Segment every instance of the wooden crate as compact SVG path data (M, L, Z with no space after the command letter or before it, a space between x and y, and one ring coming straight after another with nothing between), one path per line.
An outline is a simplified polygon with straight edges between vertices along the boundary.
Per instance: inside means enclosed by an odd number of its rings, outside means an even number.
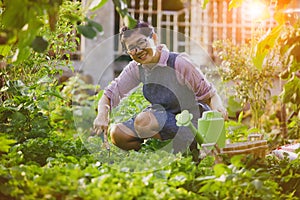
M248 140L247 142L240 142L236 143L228 144L223 148L218 148L218 146L214 143L200 145L202 146L202 155L213 155L217 156L220 155L225 154L231 157L232 156L242 154L252 154L256 157L261 158L265 157L268 147L267 140L263 140L261 134L253 134L249 135Z

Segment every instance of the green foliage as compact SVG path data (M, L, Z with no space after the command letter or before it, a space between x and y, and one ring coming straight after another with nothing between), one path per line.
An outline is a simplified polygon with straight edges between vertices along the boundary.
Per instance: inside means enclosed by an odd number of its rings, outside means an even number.
M280 36L282 36L278 40L278 45L280 56L281 63L283 67L283 70L280 76L283 80L286 80L286 83L284 85L283 91L281 95L284 103L290 103L295 104L298 108L300 105L300 91L299 87L300 81L299 75L298 75L300 68L300 59L299 55L300 43L300 21L293 26L287 27Z
M19 142L27 141L27 139L41 137L48 137L51 128L63 129L64 124L59 124L56 113L60 109L65 109L63 113L66 120L64 122L71 127L73 123L73 118L71 109L62 108L68 103L69 99L64 99L60 92L61 86L57 85L55 77L62 71L55 66L62 66L68 68L72 67L68 59L71 53L76 51L77 42L74 30L74 24L79 20L82 15L79 3L64 2L58 11L59 20L54 31L50 31L48 23L39 29L39 34L51 42L47 52L42 51L38 53L28 49L29 58L21 63L14 63L9 56L3 58L7 66L1 69L1 76L4 80L4 84L1 89L2 103L0 108L1 112L0 117L2 122L0 126L2 131L8 134Z
M193 162L191 157L173 156L169 154L162 154L158 155L146 153L130 152L124 161L117 161L112 164L98 162L91 156L86 155L81 157L67 156L60 154L54 158L48 159L48 163L42 168L35 165L20 165L12 168L2 165L0 167L0 178L2 185L0 191L1 197L21 199L20 198L55 198L72 199L76 198L83 199L191 199L234 199L238 198L249 199L295 199L299 191L298 173L299 165L299 160L290 163L286 161L278 161L274 157L270 157L268 162L254 168L249 165L249 159L246 164L241 156L233 157L230 165L220 164L215 165L213 157L207 157L197 165ZM165 161L170 161L157 168L157 162L161 161L162 156ZM139 160L141 162L133 162L124 166L125 161L134 161ZM253 159L252 162L258 162Z
M204 0L202 4L202 8L205 9L206 9L206 7L209 2L209 0Z
M99 137L87 137L89 143L83 140L83 135L89 136L89 129L95 116L96 100L100 98L103 91L94 96L92 92L98 92L98 88L85 83L80 76L73 77L62 85L58 85L55 77L62 73L54 67L59 66L72 68L69 58L71 53L75 50L78 40L73 31L76 23L84 20L79 3L68 1L23 1L0 1L0 5L7 5L6 12L7 27L10 19L12 29L1 29L0 39L3 34L8 37L4 45L0 45L0 52L7 65L0 74L4 79L4 84L1 88L0 125L1 132L0 141L0 199L6 200L11 199L272 199L296 199L300 195L299 180L299 158L293 161L277 159L271 155L267 157L267 162L260 164L257 160L246 157L233 157L229 163L215 164L215 157L207 156L198 163L194 162L191 155L172 154L162 149L168 146L171 141L162 142L154 139L147 140L142 146L141 151L123 151L112 145L110 155L102 149ZM140 112L149 105L142 95L140 87L132 95L121 102L120 106L114 109L111 118L113 123L123 121ZM227 123L233 132L245 132L249 130L242 126L241 117L237 124ZM17 48L24 49L18 54L21 62L15 63L12 58ZM24 27L25 20L31 20L28 29L18 33L13 31ZM12 10L11 4L15 2L21 13ZM33 9L29 5L41 9L29 14L27 9ZM23 44L10 45L21 38L25 39ZM35 38L39 38L33 45L36 51L29 48ZM10 17L23 18L18 21L11 21ZM45 23L45 19L49 19L49 24ZM102 6L103 0L97 6ZM97 29L98 25L91 25ZM48 44L45 49L45 40Z
M41 53L46 50L48 46L48 42L42 37L40 36L38 36L32 41L31 46L32 47L34 51Z
M157 139L151 138L149 139L148 139L143 143L140 151L143 152L149 151L153 151L153 152L157 151L161 149L167 145L171 143L171 140L167 140L163 141Z
M259 41L257 42L256 46L256 50L254 55L252 59L253 59L253 62L254 66L260 70L263 67L263 63L265 59L272 49L275 47L277 39L279 38L281 33L283 29L283 25L279 25L274 28L265 36Z
M232 8L236 8L241 6L244 0L231 0L229 3L229 8L227 9L231 10Z
M256 67L254 64L251 56L249 56L248 52L251 52L251 46L248 44L238 46L233 44L229 41L223 42L219 41L214 44L214 46L219 52L219 56L222 60L221 64L218 68L222 81L233 85L233 91L231 91L236 98L236 102L240 100L243 107L246 103L250 104L252 116L253 124L254 128L260 128L261 124L260 122L260 118L264 112L265 107L267 99L270 94L270 90L273 84L274 77L278 74L278 70L271 62L273 59L268 60L265 64L262 69Z
M215 175L211 177L204 181L204 185L200 188L199 192L207 196L210 196L210 199L233 199L237 198L246 199L280 199L279 194L280 194L278 184L270 179L270 175L266 172L262 172L261 169L246 169L240 157L234 157L231 159L232 165L219 164L215 165L214 168Z
M112 120L110 121L113 123L117 123L128 120L130 118L143 110L148 106L151 104L144 98L144 97L142 93L142 86L140 85L131 95L123 99L118 106L119 107L114 108L111 115Z
M292 139L298 139L300 136L300 121L299 117L295 115L296 116L291 117L289 123L287 125L289 138Z
M37 44L33 43L34 48L38 49L42 53L35 52L30 48L24 46L26 57L22 58L19 62L15 62L15 51L20 51L19 56L24 53L16 48L13 44L0 45L0 49L3 49L2 53L4 67L1 67L1 79L3 76L4 82L11 81L21 81L26 85L34 84L35 83L47 74L50 78L59 73L57 66L62 66L71 68L71 64L68 60L72 52L75 52L77 47L79 38L74 31L74 25L83 18L79 3L72 3L69 1L64 2L58 11L58 18L59 20L56 25L55 31L50 31L50 25L46 23L38 29L36 38L39 38ZM45 52L45 42L43 42L41 46L39 40L45 40L49 43ZM47 21L47 19L41 17L41 20ZM30 43L32 46L32 41L37 41L33 39Z
M86 18L86 24L84 25L78 25L77 27L77 31L81 34L87 38L92 39L97 36L97 31L101 33L103 33L103 29L102 25L90 19Z
M89 6L89 9L92 11L94 11L101 8L106 4L108 0L94 0L94 2L93 0Z
M46 137L47 133L51 130L48 121L48 117L45 113L41 112L40 107L48 104L49 92L49 88L46 88L38 84L34 84L30 87L25 86L21 81L14 81L16 82L8 81L6 89L7 94L10 98L4 101L0 108L1 111L0 118L3 123L0 124L2 132L9 133L11 138L12 136L19 142L23 141L30 138L42 137Z
M51 31L55 32L60 23L62 17L67 18L69 23L71 23L74 29L77 27L78 32L86 37L91 39L95 37L97 33L97 31L101 33L103 32L102 26L93 20L86 18L84 20L82 13L77 15L81 8L81 6L67 12L63 12L63 16L60 15L61 8L68 4L69 5L74 5L77 3L66 0L28 0L24 1L20 0L5 0L0 3L1 9L0 44L0 54L5 57L10 55L14 55L13 62L17 61L19 64L30 56L31 47L35 52L43 52L51 45L50 43L54 40L47 39L44 35L40 35L42 29L46 27ZM136 20L128 13L127 6L127 2L120 0L112 0L118 12L123 19L126 25L132 28L136 25ZM107 0L101 1L94 0L92 3L88 2L88 9L94 11L100 8L107 3ZM77 1L78 5L82 5Z
M9 139L8 139L4 136L0 135L0 152L8 152L11 145L15 143L17 141Z
M289 81L284 85L282 96L284 104L290 102L294 104L300 105L300 86L299 88L300 82L300 78L294 75L291 79L287 80Z
M59 157L59 155L70 156L74 157L74 159L80 159L80 157L89 153L82 143L80 139L78 138L71 140L68 138L61 136L56 135L46 138L41 138L27 139L24 143L17 145L13 146L7 154L3 156L3 162L10 166L14 166L22 164L33 164L43 166L48 162L55 158ZM61 160L61 162L70 162L67 160Z
M35 1L27 0L29 1L13 0L5 0L2 5L3 11L1 18L2 18L2 23L1 32L4 37L6 45L12 45L16 44L16 49L14 49L14 54L18 57L18 61L22 61L28 58L31 44L34 41L40 30L44 25L45 22L44 17L46 15L48 19L51 30L55 30L57 19L58 11L63 2L62 0L49 0L45 1L41 0ZM48 42L44 41L43 45Z
M227 107L228 115L229 118L236 118L237 113L241 112L243 108L241 104L243 104L237 100L236 100L234 96L229 96L228 99Z
M114 4L116 10L119 14L123 20L125 25L131 29L135 27L137 23L137 22L128 12L127 1L123 0L112 0Z
M299 104L300 99L299 88L299 76L300 64L299 51L300 47L299 42L299 20L297 17L293 18L288 16L285 12L286 7L292 1L276 1L274 9L274 18L277 22L276 26L263 35L256 36L252 31L251 46L248 45L239 47L228 45L228 42L223 43L216 43L215 46L220 49L220 57L223 61L221 66L220 73L223 81L233 83L235 95L242 104L248 102L251 107L251 113L254 127L258 128L262 128L261 123L261 117L265 112L266 105L270 92L269 90L272 86L272 81L278 79L284 80L283 90L280 96L283 104L288 104L281 107L281 116L289 115L284 113L286 113L285 106L292 110L291 116L297 115L300 109ZM287 135L286 124L289 119L278 117L280 122L281 129L285 138ZM245 1L241 0L230 0L229 9L238 7ZM296 118L291 118L293 124L297 124ZM244 70L236 71L242 66ZM265 4L270 3L274 1L266 1ZM234 55L238 55L236 58ZM279 78L277 74L280 74Z
M273 178L279 185L282 189L283 193L294 197L299 197L300 195L300 160L299 158L292 161L288 159L287 154L284 159L280 160L270 156L267 157L268 171ZM295 198L290 198L293 199L297 199Z
M243 123L242 120L243 116L243 112L242 111L239 115L238 120L229 120L225 122L226 138L227 139L232 143L240 142L244 142L247 141L248 134L260 132L261 130L254 128L249 128L249 126Z

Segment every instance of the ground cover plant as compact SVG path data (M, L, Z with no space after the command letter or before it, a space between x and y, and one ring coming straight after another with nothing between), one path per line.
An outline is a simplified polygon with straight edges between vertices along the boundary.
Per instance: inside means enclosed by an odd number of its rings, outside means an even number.
M78 2L57 0L49 1L0 1L1 15L6 23L1 24L0 67L1 101L0 110L0 200L24 199L158 199L300 199L300 159L290 160L287 156L282 160L270 154L261 160L248 154L229 158L224 156L222 163L217 163L214 156L208 156L196 160L192 153L180 154L172 154L166 147L170 141L163 142L153 139L145 141L140 151L122 151L112 145L110 154L103 148L100 137L90 137L90 128L95 115L96 104L102 93L101 88L85 83L78 74L60 85L56 76L63 72L54 66L73 67L70 61L71 53L75 52L78 39L73 29L78 25L81 32L87 36L93 36L95 31L101 31L100 26L84 16L84 12ZM263 106L258 108L270 114L260 120L261 125L260 129L269 143L272 151L274 145L281 145L292 139L299 139L299 78L296 73L299 69L299 24L294 25L265 37L273 42L270 48L272 53L279 56L278 61L282 63L281 78L287 81L283 88L282 95L273 101L282 103L277 112L284 113L289 117L285 121L273 112L272 107L266 106L264 98L259 99ZM112 123L121 121L148 106L139 88L131 96L123 100L120 106L112 111ZM227 137L233 142L243 141L253 129L251 124L244 123L242 112L238 118L226 122ZM25 2L37 9L29 14L12 8L10 2L21 5ZM277 139L270 133L269 129L277 129L281 131L284 126L287 132L279 135ZM242 105L233 98L231 106L239 109ZM27 19L29 22L29 29L20 31ZM12 16L23 19L11 23ZM245 85L249 88L254 80L250 80ZM246 94L255 100L255 93ZM260 40L257 45L264 45L264 40ZM123 16L127 16L126 10L122 9ZM123 1L113 1L120 6ZM10 11L5 15L2 9ZM263 90L268 90L268 83ZM245 73L246 80L250 75ZM23 10L26 6L18 8Z

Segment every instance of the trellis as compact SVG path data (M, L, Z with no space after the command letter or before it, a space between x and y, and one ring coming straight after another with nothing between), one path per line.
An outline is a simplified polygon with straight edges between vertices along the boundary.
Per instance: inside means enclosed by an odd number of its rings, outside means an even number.
M267 30L275 25L275 20L271 17L265 20L258 21L258 20L252 18L249 8L250 4L254 2L250 1L245 1L241 7L229 10L229 1L219 0L210 0L205 9L202 8L202 0L192 0L191 5L191 39L195 41L201 45L211 56L214 56L214 52L212 46L212 42L219 40L230 40L234 44L242 44L247 42L252 38L250 37L254 34L254 30L258 28L263 31L267 31ZM272 12L273 9L271 4L270 11L271 16Z

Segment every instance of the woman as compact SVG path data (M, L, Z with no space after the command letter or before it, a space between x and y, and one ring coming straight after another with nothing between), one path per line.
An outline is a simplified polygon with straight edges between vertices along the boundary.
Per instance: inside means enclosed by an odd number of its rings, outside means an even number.
M110 85L105 88L104 93L98 104L98 114L94 122L94 127L97 132L107 132L109 121L109 114L111 107L116 107L122 98L142 82L143 84L143 95L152 104L142 112L125 122L110 126L110 134L112 143L124 150L139 150L144 139L147 138L155 138L163 140L171 139L176 137L173 142L175 152L186 149L194 140L192 133L186 128L176 126L175 115L186 109L194 115L194 119L193 124L200 117L203 111L211 109L221 112L226 119L227 113L218 94L212 84L207 81L205 77L186 54L170 52L164 45L157 44L158 38L152 26L144 22L138 22L135 29L130 29L123 27L120 32L120 40L123 47L133 60L126 66L122 72Z

